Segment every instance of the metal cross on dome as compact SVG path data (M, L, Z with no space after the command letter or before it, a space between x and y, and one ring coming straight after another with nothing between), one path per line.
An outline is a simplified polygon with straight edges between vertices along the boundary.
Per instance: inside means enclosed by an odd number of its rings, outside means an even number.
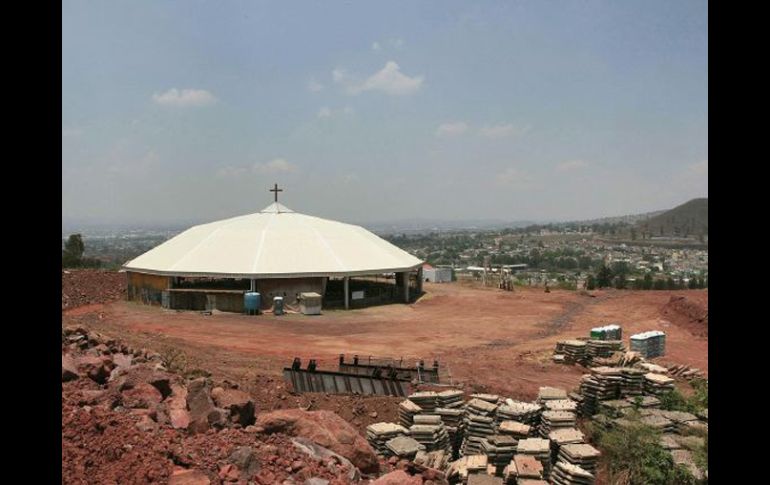
M278 192L282 192L283 190L284 189L279 189L277 184L276 182L273 189L269 189L269 191L274 193L276 204L278 201Z

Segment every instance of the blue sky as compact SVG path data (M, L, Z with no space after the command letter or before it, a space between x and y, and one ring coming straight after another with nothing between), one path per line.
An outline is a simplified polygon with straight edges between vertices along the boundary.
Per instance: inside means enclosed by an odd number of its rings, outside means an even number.
M62 126L63 220L96 223L166 223L210 220L257 211L272 200L268 189L275 181L286 188L281 200L296 211L348 221L377 222L420 217L438 219L579 219L663 209L708 194L708 61L707 2L698 0L664 1L410 1L406 2L108 1L64 0L62 30Z

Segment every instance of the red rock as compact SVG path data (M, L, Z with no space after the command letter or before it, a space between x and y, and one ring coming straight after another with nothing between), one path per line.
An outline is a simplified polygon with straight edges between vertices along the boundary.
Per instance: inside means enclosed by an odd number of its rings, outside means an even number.
M211 390L211 396L214 402L218 407L229 410L232 420L246 427L255 421L255 407L253 399L246 392L236 389L224 389L219 387Z
M231 464L228 464L221 467L220 468L218 475L221 480L230 481L237 481L239 477L239 473L238 468Z
M68 355L62 353L62 382L64 382L76 379L79 377L76 362Z
M151 419L149 415L143 415L139 421L136 425L137 428L142 431L146 432L155 431L158 427L157 423Z
M422 479L418 476L411 476L402 470L396 470L380 477L371 483L371 485L422 485Z
M78 369L86 374L91 379L100 384L104 384L109 376L111 368L109 367L112 361L105 361L102 357L86 355L83 355L77 358L76 363Z
M189 414L186 409L169 409L169 417L171 425L174 429L187 429L190 423L191 419Z
M305 411L298 409L288 409L275 411L260 415L256 424L269 433L279 432L293 436L304 437L347 458L364 473L373 473L379 471L379 463L375 452L364 438L360 436L354 428L335 413L328 411Z
M191 420L189 430L194 433L206 432L209 428L209 414L216 409L210 395L210 384L206 378L199 378L190 382L187 388L187 403Z
M124 407L135 408L146 408L148 409L153 407L162 401L162 395L155 387L147 383L141 383L132 388L122 392L123 401Z
M190 469L176 468L169 479L168 485L210 485L211 481L206 474L199 470Z

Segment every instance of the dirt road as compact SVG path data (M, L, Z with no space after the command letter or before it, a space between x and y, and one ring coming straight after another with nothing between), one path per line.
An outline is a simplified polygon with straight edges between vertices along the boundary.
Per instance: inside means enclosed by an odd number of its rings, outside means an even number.
M708 291L596 291L592 297L569 291L544 292L536 289L519 289L512 293L495 289L469 288L453 284L425 284L426 295L413 305L397 304L350 311L325 311L323 315L312 317L294 314L277 317L271 315L251 316L222 313L206 316L197 313L169 311L122 301L70 310L64 313L65 322L84 323L146 347L156 348L170 345L183 350L193 363L235 378L247 378L253 375L275 375L295 357L318 359L321 367L333 367L339 353L431 359L437 358L448 366L453 378L478 388L530 399L541 385L554 385L571 388L576 386L584 369L550 363L550 357L557 340L587 335L591 327L613 322L622 324L625 342L632 333L659 328L667 333L667 361L682 363L708 371L708 338L695 336L687 328L662 322L661 309L673 295L682 295L707 307Z

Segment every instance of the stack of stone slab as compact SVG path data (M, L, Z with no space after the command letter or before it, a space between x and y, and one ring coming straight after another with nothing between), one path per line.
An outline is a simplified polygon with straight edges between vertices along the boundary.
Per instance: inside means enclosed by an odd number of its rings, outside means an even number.
M555 411L547 410L542 413L539 431L540 436L544 438L548 436L550 432L554 431L561 428L574 428L576 424L576 415L574 412L566 411Z
M438 470L445 470L450 458L449 453L443 450L439 450L428 452L420 449L416 454L413 460L414 464Z
M596 327L591 329L590 334L590 340L622 340L622 329L619 325L615 324L612 324L601 327Z
M488 457L488 465L493 465L495 468L495 474L500 474L503 470L510 462L516 452L518 441L509 435L498 434L489 437L481 443L481 452Z
M655 330L632 335L630 338L631 350L640 353L645 359L653 358L665 355L666 345L666 336L664 332Z
M555 411L563 411L576 412L578 406L577 402L568 398L566 399L558 399L545 401L544 405L546 410Z
M419 391L408 396L408 399L421 408L424 413L432 414L437 406L438 408L438 396L436 392L432 391Z
M557 460L578 466L595 476L597 464L600 454L599 450L589 444L582 443L578 444L566 444L560 447Z
M545 386L547 387L540 387L539 389L537 401L539 403L543 403L549 400L560 400L567 399L567 391L563 389L559 388L551 387Z
M542 480L543 476L543 468L542 463L533 456L518 454L517 453L503 471L503 476L504 480L507 485L517 485L527 480Z
M539 479L534 479L522 478L524 479L519 479L516 483L516 485L550 485L547 481Z
M517 440L529 437L532 433L532 427L514 420L504 420L498 425L497 430L498 433L508 435Z
M556 461L558 456L558 452L561 447L568 444L577 444L585 442L585 437L583 433L576 428L561 428L551 432L548 436L551 446L551 456L552 462Z
M595 482L595 476L577 465L575 465L561 461L556 463L550 476L551 485L593 485Z
M621 340L590 340L586 342L585 350L586 358L592 360L595 358L608 358L612 356L613 352L624 351L623 345Z
M470 474L467 481L467 485L504 485L502 478L487 474Z
M437 406L443 408L462 408L464 403L463 398L463 391L456 389L450 389L437 393Z
M619 386L619 392L621 397L630 396L638 396L643 394L645 380L644 378L645 372L640 369L629 367L621 367L620 370L622 379Z
M366 431L366 436L367 440L372 447L379 455L387 457L391 455L390 451L387 447L387 442L392 439L399 436L409 436L409 430L399 424L386 422L379 422L367 426Z
M417 415L414 419L414 425L409 428L409 435L425 447L426 452L439 450L450 451L450 447L449 436L440 416L436 415Z
M576 403L577 407L576 411L578 416L583 416L582 412L584 405L584 396L576 392L572 392L568 394L568 398Z
M440 416L446 428L449 438L452 455L453 459L459 458L459 455L462 444L464 433L463 418L465 411L461 408L436 408L435 413Z
M606 367L605 366L592 368L590 375L584 375L581 380L580 391L584 398L583 403L583 407L581 411L584 416L593 416L597 411L599 401L618 398L619 392L619 388L622 377L619 368Z
M506 399L505 404L497 408L496 416L498 424L506 420L512 420L529 426L533 428L532 432L540 424L540 418L543 407L540 404L517 401Z
M648 373L644 375L644 390L645 394L659 396L674 390L675 382L673 378L660 374Z
M644 416L640 419L641 423L652 427L662 433L672 433L676 431L676 424L670 419L660 414L651 414Z
M414 417L422 412L422 408L410 400L408 399L399 403L398 413L399 415L399 423L406 428L411 427L414 423Z
M425 448L417 441L410 437L401 435L386 441L386 447L392 456L411 460L414 459L418 452L424 452Z
M468 455L481 454L481 443L487 438L495 433L495 413L498 408L497 405L482 399L474 398L467 403L466 402L465 413L463 420L464 438L462 449L462 455Z
M664 411L659 411L662 416L670 420L674 423L675 429L679 434L685 434L692 429L693 429L692 424L698 423L698 417L691 413L680 411Z
M482 473L486 474L487 466L487 455L466 455L450 464L446 473L446 476L450 483L454 483L459 482L464 484L467 483L469 475Z
M557 353L564 355L564 359L565 363L570 364L578 363L582 364L586 362L586 342L584 341L571 339L573 340L565 340L557 343Z
M543 465L543 478L548 478L551 466L550 445L549 440L540 438L529 438L518 441L517 455L527 455L536 458Z
M627 410L633 409L633 405L628 401L623 399L621 400L612 400L600 401L599 406L599 411L609 416L614 418L623 416Z
M470 399L478 399L495 405L499 404L500 400L500 396L495 394L477 393L479 394L472 394Z
M642 396L634 396L626 397L625 400L634 406L638 406L642 409L649 409L656 408L660 407L661 403L660 399L654 396L649 396L646 395Z

